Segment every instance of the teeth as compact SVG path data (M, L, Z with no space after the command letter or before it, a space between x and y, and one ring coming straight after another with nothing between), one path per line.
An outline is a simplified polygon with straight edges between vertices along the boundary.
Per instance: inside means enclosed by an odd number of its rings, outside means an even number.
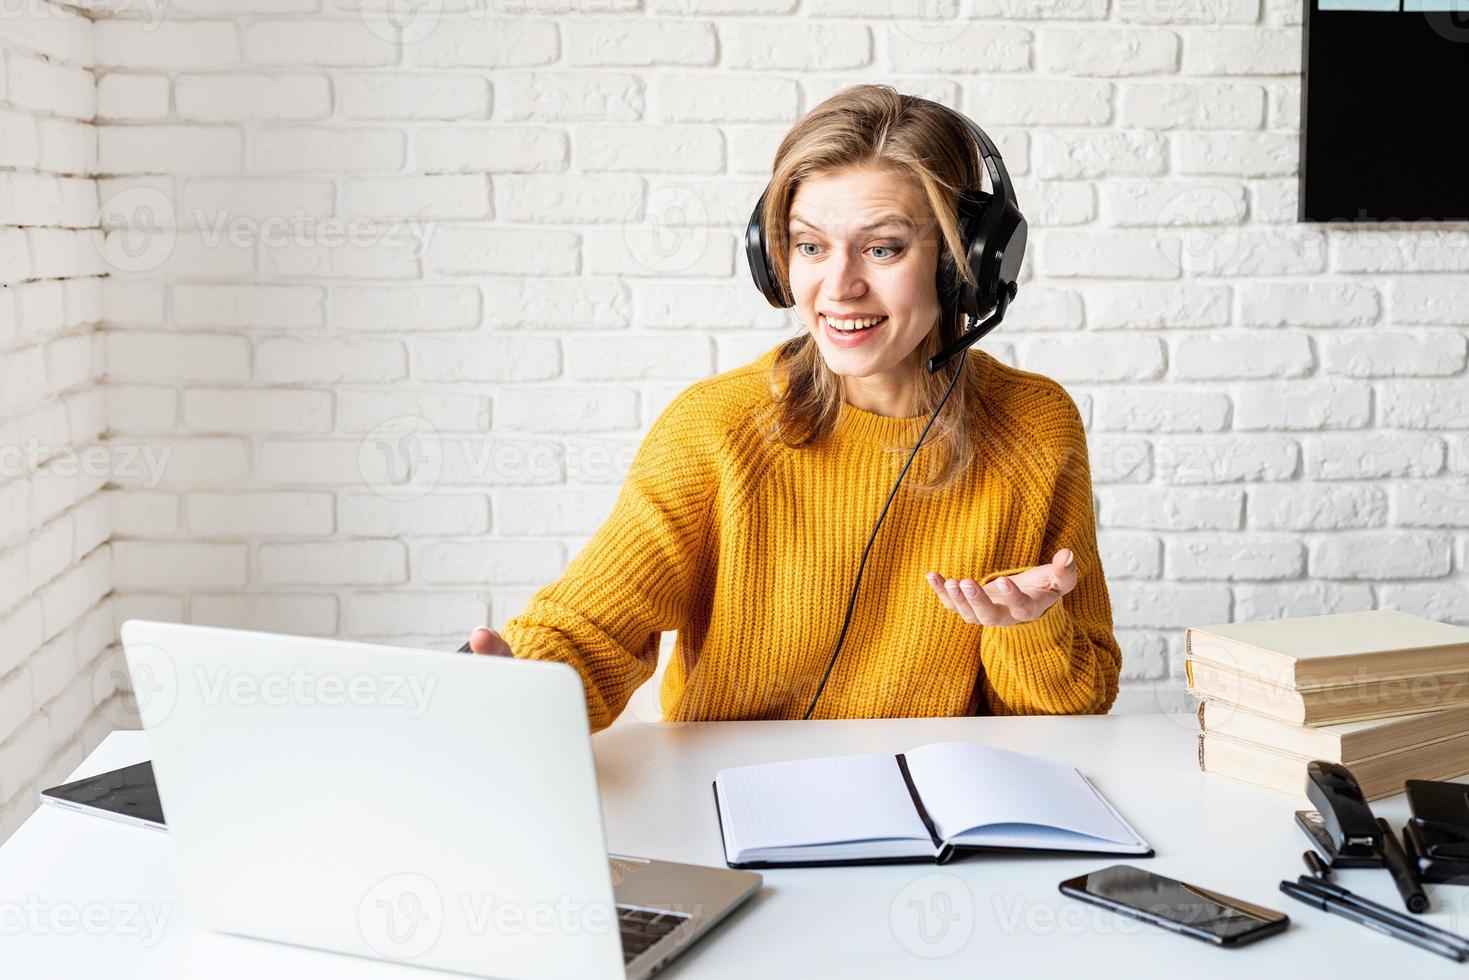
M832 327L843 332L849 332L859 329L870 327L882 321L883 317L848 319L835 319L823 316Z

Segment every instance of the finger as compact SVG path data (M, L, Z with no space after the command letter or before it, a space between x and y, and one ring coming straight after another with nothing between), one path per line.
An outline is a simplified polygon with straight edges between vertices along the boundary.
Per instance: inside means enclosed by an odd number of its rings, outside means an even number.
M957 613L957 610L947 591L944 577L935 572L930 572L926 577L926 581L938 596L941 603L947 610Z
M505 656L510 654L510 648L503 638L493 630L482 627L473 631L470 640L471 651L478 654Z
M961 581L955 580L952 594L956 595L962 613L966 614L967 621L982 625L997 625L1003 622L1005 614L990 599L974 580L966 578Z
M944 584L944 589L952 605L954 612L967 623L978 624L979 620L975 614L971 605L960 589L960 585L958 579L946 578Z
M997 608L1003 608L1015 622L1022 622L1032 618L1034 600L1015 582L1008 576L999 576L990 583L996 595L990 595L988 589L984 590L986 598Z

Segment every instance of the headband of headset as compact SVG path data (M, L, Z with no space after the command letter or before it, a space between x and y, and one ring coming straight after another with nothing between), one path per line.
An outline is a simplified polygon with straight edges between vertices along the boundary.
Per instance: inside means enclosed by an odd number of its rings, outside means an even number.
M955 117L973 137L994 188L993 194L974 187L962 191L958 204L962 241L974 284L958 275L946 253L940 259L937 273L939 296L945 310L956 310L978 319L997 307L1002 290L1013 296L1027 240L1027 224L1019 209L1012 182L999 153L989 136L964 114L929 100L918 100L934 105ZM770 189L768 184L755 206L746 229L745 242L748 265L757 288L775 308L789 308L778 287L767 249L767 237L762 218L763 206Z

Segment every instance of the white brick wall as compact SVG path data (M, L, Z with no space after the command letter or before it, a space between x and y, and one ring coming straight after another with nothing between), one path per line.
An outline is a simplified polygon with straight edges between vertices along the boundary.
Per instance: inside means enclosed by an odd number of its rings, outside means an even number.
M98 218L95 117L98 107L90 21L63 7L39 0L9 8L0 23L0 841L6 838L36 807L38 789L60 782L112 727L114 700L104 662L115 645L112 600L111 508L105 487L120 457L108 458L101 277L106 270L90 238Z
M798 116L846 84L882 80L970 112L1000 144L1033 230L1020 299L987 351L1067 384L1089 425L1102 549L1127 666L1118 711L1182 707L1181 629L1191 623L1390 606L1469 624L1469 329L1469 236L1461 226L1301 226L1295 220L1300 47L1299 4L1285 1L1008 0L959 6L983 20L935 20L931 4L868 0L683 3L430 4L398 28L353 3L174 3L166 19L46 17L0 23L0 433L76 452L102 442L115 450L109 479L63 476L49 459L0 480L0 836L30 810L36 786L105 731L85 674L129 615L456 647L472 622L502 624L566 564L607 513L643 431L689 381L743 364L787 335L793 323L751 289L738 240L781 137ZM656 719L654 691L644 688L629 711Z

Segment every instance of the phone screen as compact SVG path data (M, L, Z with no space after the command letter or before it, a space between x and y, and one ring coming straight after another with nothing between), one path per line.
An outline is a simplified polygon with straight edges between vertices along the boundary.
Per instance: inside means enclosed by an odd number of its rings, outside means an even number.
M1162 924L1175 924L1182 931L1222 944L1232 944L1267 935L1284 927L1289 921L1285 914L1126 865L1118 865L1062 882L1061 891L1079 898L1085 898L1122 912L1130 910L1142 918Z

